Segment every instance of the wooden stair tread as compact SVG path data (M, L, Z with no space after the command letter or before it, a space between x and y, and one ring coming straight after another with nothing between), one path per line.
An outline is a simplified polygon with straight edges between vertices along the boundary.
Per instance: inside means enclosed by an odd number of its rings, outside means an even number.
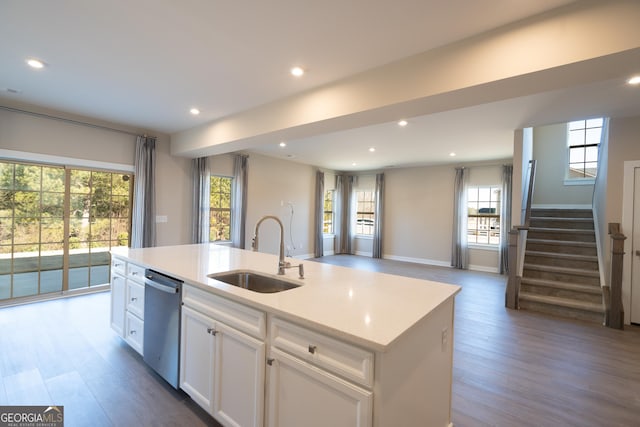
M572 254L553 252L538 251L534 251L526 250L524 255L538 256L543 257L562 258L566 260L583 261L591 261L598 262L598 256L586 255Z
M576 275L583 276L595 277L599 277L599 270L589 270L572 268L553 266L536 264L524 263L524 269L543 271L555 273L560 273Z
M584 229L562 228L557 228L539 227L535 227L529 226L529 232L533 231L544 232L564 233L585 234L593 234L595 233L593 229Z
M592 248L597 247L595 242L571 241L563 240L543 239L527 238L527 243L541 244L554 245L563 246L561 245L572 246L576 246Z
M592 303L554 296L541 295L525 292L520 292L519 296L521 300L552 305L593 312L598 313L604 313L604 310L601 304Z
M543 216L535 216L537 217L531 216L530 220L552 221L581 222L593 222L593 218L577 217L565 217Z
M587 293L594 294L602 294L602 287L595 285L588 285L566 282L542 279L534 278L527 278L523 277L521 280L521 284L549 287L557 289L563 289Z

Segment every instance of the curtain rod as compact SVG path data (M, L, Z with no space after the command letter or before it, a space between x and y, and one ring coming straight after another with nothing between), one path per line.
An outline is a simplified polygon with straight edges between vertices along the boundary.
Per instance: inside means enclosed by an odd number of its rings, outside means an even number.
M12 112L20 113L42 118L59 121L71 124L77 125L121 133L137 137L141 135L140 134L106 126L102 125L94 124L72 119L55 116L43 113L34 112L11 107L5 106L0 105L0 109ZM143 136L147 137L146 132Z

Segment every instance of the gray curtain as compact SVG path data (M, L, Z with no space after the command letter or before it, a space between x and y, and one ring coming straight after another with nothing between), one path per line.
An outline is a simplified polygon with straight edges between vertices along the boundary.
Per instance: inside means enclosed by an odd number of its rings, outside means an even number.
M234 175L233 184L232 207L231 232L231 238L233 247L245 249L245 235L247 208L247 194L248 156L239 154L234 157Z
M376 174L375 195L374 225L373 246L372 258L383 258L383 222L384 200L384 173L380 173Z
M465 167L456 168L456 172L454 184L454 212L453 225L452 248L452 257L451 266L460 269L468 269L467 226L467 199L466 178Z
M137 136L136 145L134 171L135 177L133 203L131 248L136 248L151 247L156 245L155 221L155 149L156 137Z
M511 228L512 202L511 194L512 192L512 181L513 165L503 165L502 174L501 206L500 211L500 236L499 259L499 273L502 274L508 273L509 231Z
M353 183L356 178L352 175L346 175L342 177L342 185L340 199L340 204L342 208L342 215L340 218L340 249L338 253L345 254L353 254L353 237L351 231L351 220L353 216L353 205L351 202L353 191Z
M209 242L210 238L210 176L209 159L205 157L192 159L193 200L192 198L193 208L192 243L204 243Z
M336 233L336 240L338 247L337 253L342 254L352 254L353 252L351 222L353 216L352 213L353 208L351 201L355 176L351 175L337 176L336 187L340 194L336 198L337 203L340 205L340 216L336 214L336 218L340 225L339 233Z
M315 213L314 217L315 221L314 257L323 257L323 248L324 240L323 231L324 209L324 172L318 170L316 173L315 198Z

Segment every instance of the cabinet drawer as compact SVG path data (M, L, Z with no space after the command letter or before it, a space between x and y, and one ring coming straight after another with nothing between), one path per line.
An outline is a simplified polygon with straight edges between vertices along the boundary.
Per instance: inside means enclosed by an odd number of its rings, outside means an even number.
M112 256L111 263L111 271L117 273L124 275L126 275L126 262L123 260L119 258L115 257Z
M139 318L130 312L127 312L126 318L125 339L139 354L143 355L143 346L144 326L144 322Z
M127 279L127 295L126 293L127 311L128 311L134 314L141 319L144 319L144 298L145 290L144 286L136 282Z
M264 339L266 335L266 321L264 313L247 306L231 301L227 299L189 285L183 285L183 303L188 306L219 321L257 338Z
M127 263L127 273L126 273L128 278L136 281L141 284L144 284L144 277L145 269L144 267L129 263Z
M278 318L273 318L270 327L270 333L273 346L307 361L328 371L367 387L371 388L373 384L373 369L374 357L373 353L323 334L298 326Z

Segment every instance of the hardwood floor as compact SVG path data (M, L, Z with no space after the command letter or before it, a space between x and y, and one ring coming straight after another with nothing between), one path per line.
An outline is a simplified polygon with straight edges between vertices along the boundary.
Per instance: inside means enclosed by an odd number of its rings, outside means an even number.
M458 284L463 288L456 300L454 348L453 421L456 427L499 426L637 426L640 419L640 327L628 327L623 331L609 329L593 324L504 308L504 278L497 275L342 255L322 258L321 262ZM21 306L0 309L0 405L56 404L65 406L66 426L216 426L215 421L199 408L183 393L174 390L147 368L140 357L109 328L109 293L100 293Z

